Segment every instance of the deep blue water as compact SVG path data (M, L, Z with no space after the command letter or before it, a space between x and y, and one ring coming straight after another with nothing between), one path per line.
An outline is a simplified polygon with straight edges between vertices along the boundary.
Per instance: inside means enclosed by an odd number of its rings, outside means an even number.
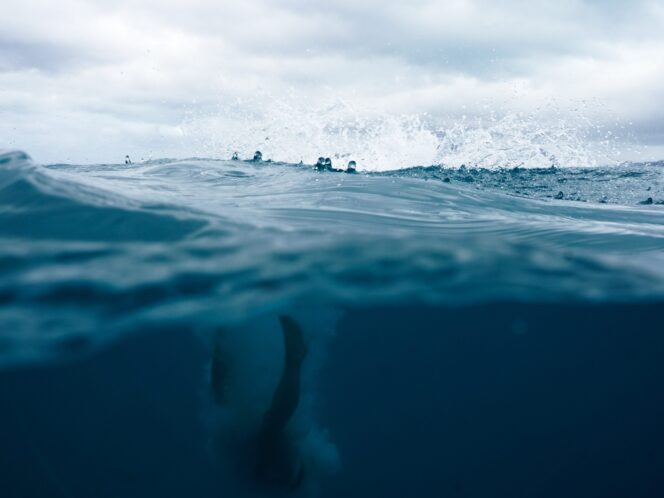
M0 468L2 497L280 496L626 497L661 496L664 491L664 389L664 320L664 169L657 163L586 169L502 170L419 168L377 174L317 172L304 165L196 159L154 161L137 165L36 165L20 152L0 155ZM284 364L277 316L291 315L303 328L309 351L303 367L300 404L288 427L308 470L299 492L257 489L242 469L242 450L227 441L254 428L266 409ZM231 404L220 409L212 402L208 368L215 340L230 351L237 372Z

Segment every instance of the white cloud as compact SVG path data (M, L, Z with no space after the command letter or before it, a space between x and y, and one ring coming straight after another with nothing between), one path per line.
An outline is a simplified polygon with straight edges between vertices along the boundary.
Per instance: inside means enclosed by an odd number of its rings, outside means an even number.
M615 128L628 152L633 150L627 141L664 145L664 93L660 82L664 76L664 7L657 1L634 2L575 0L544 2L469 0L363 1L337 0L319 4L301 0L192 1L144 0L117 2L87 1L5 0L3 30L0 36L0 147L21 147L40 161L118 161L127 153L144 156L221 154L234 147L229 138L250 147L261 145L262 128L289 121L289 114L309 121L290 128L317 128L316 120L332 119L327 107L340 100L365 123L380 115L387 122L403 114L415 114L438 127L489 119L520 112L595 130ZM191 125L196 118L208 124L242 112L242 102L250 102L245 111L257 120L244 137L227 124L216 130ZM276 150L297 147L297 137L279 133L285 143ZM335 146L329 139L311 146Z

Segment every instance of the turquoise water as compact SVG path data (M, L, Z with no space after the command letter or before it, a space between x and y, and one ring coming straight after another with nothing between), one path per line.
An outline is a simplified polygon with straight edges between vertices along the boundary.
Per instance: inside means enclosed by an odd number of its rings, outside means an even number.
M284 363L277 316L287 314L301 323L309 350L302 375L302 398L290 426L309 473L299 494L334 496L655 496L662 488L664 434L656 421L664 412L658 381L664 378L662 320L664 288L664 168L658 163L591 168L500 169L417 167L380 174L320 172L307 165L201 159L150 161L133 165L38 165L18 151L0 155L0 396L11 409L2 416L6 445L0 463L13 470L5 485L11 496L148 496L284 494L284 490L256 489L241 469L241 450L226 441L254 428L266 410ZM221 331L238 370L234 405L218 410L209 398L209 358Z

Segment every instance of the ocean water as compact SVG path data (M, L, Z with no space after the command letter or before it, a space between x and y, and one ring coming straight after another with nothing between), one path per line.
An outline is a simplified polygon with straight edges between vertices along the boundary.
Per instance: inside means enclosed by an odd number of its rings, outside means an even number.
M455 497L663 496L664 490L664 202L664 163L647 163L601 167L485 168L418 167L358 174L314 170L310 165L206 159L152 160L136 164L38 165L21 151L0 154L0 463L1 496L106 497L192 496ZM299 404L287 427L305 472L298 489L256 484L247 466L250 434L259 427L285 367L279 316L292 317L302 329L307 351L301 371ZM210 365L217 347L230 357L233 371L229 402L215 404Z

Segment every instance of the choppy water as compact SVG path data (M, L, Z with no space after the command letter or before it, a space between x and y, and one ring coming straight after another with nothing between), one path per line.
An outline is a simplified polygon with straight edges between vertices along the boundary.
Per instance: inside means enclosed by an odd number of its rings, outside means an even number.
M301 320L313 349L301 425L315 435L306 440L321 466L342 468L316 489L325 496L404 496L409 488L419 496L516 496L548 496L543 490L575 496L606 496L606 489L633 489L629 496L646 496L660 488L654 467L629 467L620 482L600 483L604 472L620 464L599 458L602 440L630 447L656 468L662 461L662 434L648 418L662 411L662 396L655 394L654 380L664 378L656 353L662 351L661 322L664 296L664 165L656 163L597 168L500 169L417 167L379 174L318 172L305 165L200 159L151 161L133 165L37 165L21 152L0 155L0 364L16 390L5 398L32 406L22 386L49 390L48 380L11 373L14 366L51 365L51 360L81 358L120 340L142 344L147 331L152 343L137 350L150 355L136 370L150 377L155 369L174 383L162 358L172 358L189 388L152 385L163 406L154 413L192 405L203 384L206 355L182 337L202 337L205 345L218 327L243 331L245 366L261 372L256 405L265 405L279 372L274 316L286 312ZM168 486L139 478L135 468L95 496L176 496L188 489L195 474L205 483L197 496L212 496L223 490L242 497L232 480L215 481L218 470L203 456L206 436L192 429L187 444L173 427L169 437L186 446L183 475ZM121 361L129 352L85 360L79 367L49 367L54 379L69 375L100 380L106 373L117 378L113 399L124 404L122 390L133 382ZM101 475L72 485L72 471L84 461L73 456L74 467L46 471L54 488L31 492L83 497L110 478ZM637 406L644 422L637 436L617 419L604 423L614 436L570 425L591 423L593 413L613 409L632 424L640 417L626 408ZM580 472L579 450L597 463L575 488L545 484L554 472ZM137 416L132 438L148 427L138 397L124 406ZM521 464L540 477L511 486ZM487 365L499 384L473 380ZM650 368L636 372L637 361L620 355L627 347ZM95 390L93 380L79 380L83 399ZM111 468L122 467L122 454L108 449ZM163 444L145 445L143 459L150 460ZM183 428L196 426L193 407L183 419ZM578 373L556 377L561 361ZM550 450L558 463L532 462ZM509 425L523 414L544 421ZM523 443L498 442L506 430ZM586 369L586 362L596 362L604 380ZM437 458L444 462L444 478L435 478ZM18 476L10 489L31 490ZM75 410L54 417L67 426ZM597 393L594 401L584 404L583 389ZM559 407L559 420L545 418L553 405ZM103 403L91 409L105 424ZM497 417L484 419L475 411L493 410ZM529 337L514 350L509 347L514 338ZM182 349L184 357L178 359L166 345ZM564 409L573 397L577 415ZM458 455L438 454L446 444ZM88 446L74 436L76 452ZM510 453L500 465L501 445ZM57 449L39 459L57 459ZM568 436L568 447L553 441ZM153 460L145 467L159 473ZM430 429L421 433L417 420Z

